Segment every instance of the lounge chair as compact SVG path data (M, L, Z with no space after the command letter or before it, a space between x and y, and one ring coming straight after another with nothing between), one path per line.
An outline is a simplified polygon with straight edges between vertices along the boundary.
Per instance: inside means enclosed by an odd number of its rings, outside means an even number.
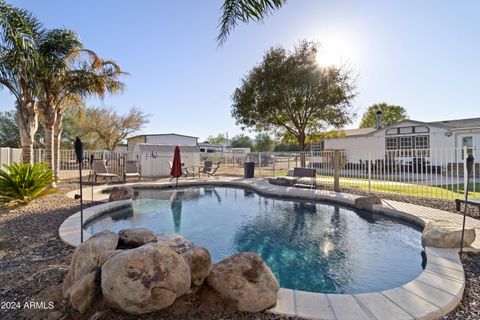
M123 181L126 182L127 178L134 177L138 177L139 182L141 177L140 169L137 162L127 162L125 167L125 171L123 175Z
M199 172L199 176L202 173L206 175L212 170L213 162L209 160L205 160L207 161L204 161L203 166Z
M213 177L218 180L219 180L219 178L216 174L216 173L220 167L221 162L219 161L218 160L217 164L213 170L211 165L209 170L204 170L204 173L208 175L209 177Z
M113 173L109 173L107 168L106 165L103 160L94 160L92 165L93 169L94 181L97 182L97 177L102 177L106 180L104 181L107 182L107 179L110 178L110 183L114 177L118 179L118 175L117 175Z
M182 167L182 176L186 178L188 178L188 175L191 173L189 172L187 167L184 167L184 163L183 162L181 163ZM170 171L172 169L173 165L172 161L168 161ZM173 177L171 178L169 179L171 180L175 178ZM192 173L192 174L194 178L194 173Z

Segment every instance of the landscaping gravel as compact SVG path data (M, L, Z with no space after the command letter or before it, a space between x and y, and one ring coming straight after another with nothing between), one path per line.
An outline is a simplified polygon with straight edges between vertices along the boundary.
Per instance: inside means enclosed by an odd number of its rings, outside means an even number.
M79 210L78 201L66 198L65 193L78 187L77 182L60 182L58 193L36 200L25 206L8 210L0 207L0 302L20 302L19 309L0 310L0 319L84 319L88 320L129 319L291 319L291 318L261 313L253 314L236 312L210 299L208 294L191 294L180 299L172 306L163 311L141 316L131 316L107 309L101 301L97 301L95 306L83 317L61 300L61 283L69 268L73 249L62 242L58 236L58 228L67 217ZM467 282L463 301L454 311L441 319L480 319L480 255L466 254L461 258L464 264ZM408 202L441 209L456 213L454 204L450 201L409 197L391 194L380 194L381 198ZM25 308L25 302L29 303L34 301L40 302L34 309ZM469 215L479 219L478 210L470 210ZM48 302L53 302L55 309L49 309ZM365 192L348 190L357 194L366 194Z
M461 258L464 268L466 280L466 286L462 301L453 311L440 319L451 320L476 320L480 319L480 254L465 253Z

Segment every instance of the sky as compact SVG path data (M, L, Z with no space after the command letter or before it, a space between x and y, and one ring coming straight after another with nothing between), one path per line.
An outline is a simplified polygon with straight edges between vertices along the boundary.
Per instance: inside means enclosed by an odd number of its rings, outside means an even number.
M122 95L109 96L103 99L88 99L88 105L112 107L120 113L126 113L133 106L143 109L148 115L149 123L138 133L176 133L196 136L203 140L209 135L227 133L231 137L242 132L230 115L232 94L244 75L261 60L266 50L278 45L291 49L303 39L317 41L322 46L318 59L320 64L348 64L358 74L357 95L353 103L358 116L349 128L358 127L360 116L371 104L382 102L404 106L411 119L426 121L479 117L480 69L480 0L451 1L439 0L393 1L339 0L331 1L291 0L261 23L240 24L234 29L224 45L219 47L216 40L222 1L207 1L189 0L173 1L139 0L135 1L99 0L68 1L62 0L37 1L15 0L11 4L31 11L49 28L67 27L76 31L86 47L95 51L102 57L115 60L129 75L123 78L128 88ZM0 111L14 109L14 99L5 89L0 91Z

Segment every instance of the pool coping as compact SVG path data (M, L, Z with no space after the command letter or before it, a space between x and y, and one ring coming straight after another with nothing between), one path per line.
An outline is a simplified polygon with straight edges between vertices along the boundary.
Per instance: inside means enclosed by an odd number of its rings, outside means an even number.
M465 286L465 280L463 268L457 249L443 249L426 247L427 265L418 277L401 286L383 291L355 294L327 294L280 288L276 305L266 312L300 317L307 319L384 319L388 318L403 319L435 319L453 310L461 300ZM252 189L261 194L281 197L333 202L352 207L357 196L338 192L277 186L269 183L267 179L224 178L220 180L187 180L179 181L179 186L212 185L234 186ZM423 227L429 220L429 215L423 216L414 210L400 210L391 202L383 201L382 205L375 205L372 211L389 217L403 220ZM80 243L80 211L65 219L59 229L60 238L69 245L76 246ZM111 210L130 205L132 200L125 200L104 203L84 209L84 224ZM176 185L169 181L126 184L136 188L171 187ZM108 201L108 195L100 192L113 187L103 185L93 189L95 201ZM458 215L436 209L417 206L420 212L436 213L444 218L450 214L455 221ZM79 190L68 192L67 197L73 197ZM469 224L477 228L477 222L469 220ZM84 230L84 240L92 235Z

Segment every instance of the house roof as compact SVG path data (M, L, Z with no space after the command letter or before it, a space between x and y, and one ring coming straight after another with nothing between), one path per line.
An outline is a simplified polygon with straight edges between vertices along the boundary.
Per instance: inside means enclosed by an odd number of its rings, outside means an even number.
M139 143L135 145L135 149L134 150L136 149L141 152L152 152L157 151L162 152L160 151L169 152L173 152L175 148L177 145L155 144L143 143ZM178 145L179 147L181 152L199 152L199 148L198 146L194 146Z
M360 128L356 129L346 129L341 132L343 132L345 136L353 136L364 135L368 134L377 130L376 128Z
M453 130L458 129L463 129L476 127L480 127L480 118L465 118L467 119L462 119L448 120L440 121L428 122L428 124L433 125L441 125Z
M186 137L199 139L198 138L200 137L186 135L173 133L163 133L161 134L143 134L134 136L127 138L127 140L133 138L139 137L152 136L166 136L170 135Z
M426 122L408 119L402 120L389 126L383 127L379 129L373 128L367 128L349 129L343 130L344 136L347 137L359 136L370 135L379 130L384 130L389 128L398 126L400 124L406 122L412 122L418 124L429 125L433 126L442 127L451 130L457 130L473 128L480 128L480 118L468 118L464 119L460 119Z

